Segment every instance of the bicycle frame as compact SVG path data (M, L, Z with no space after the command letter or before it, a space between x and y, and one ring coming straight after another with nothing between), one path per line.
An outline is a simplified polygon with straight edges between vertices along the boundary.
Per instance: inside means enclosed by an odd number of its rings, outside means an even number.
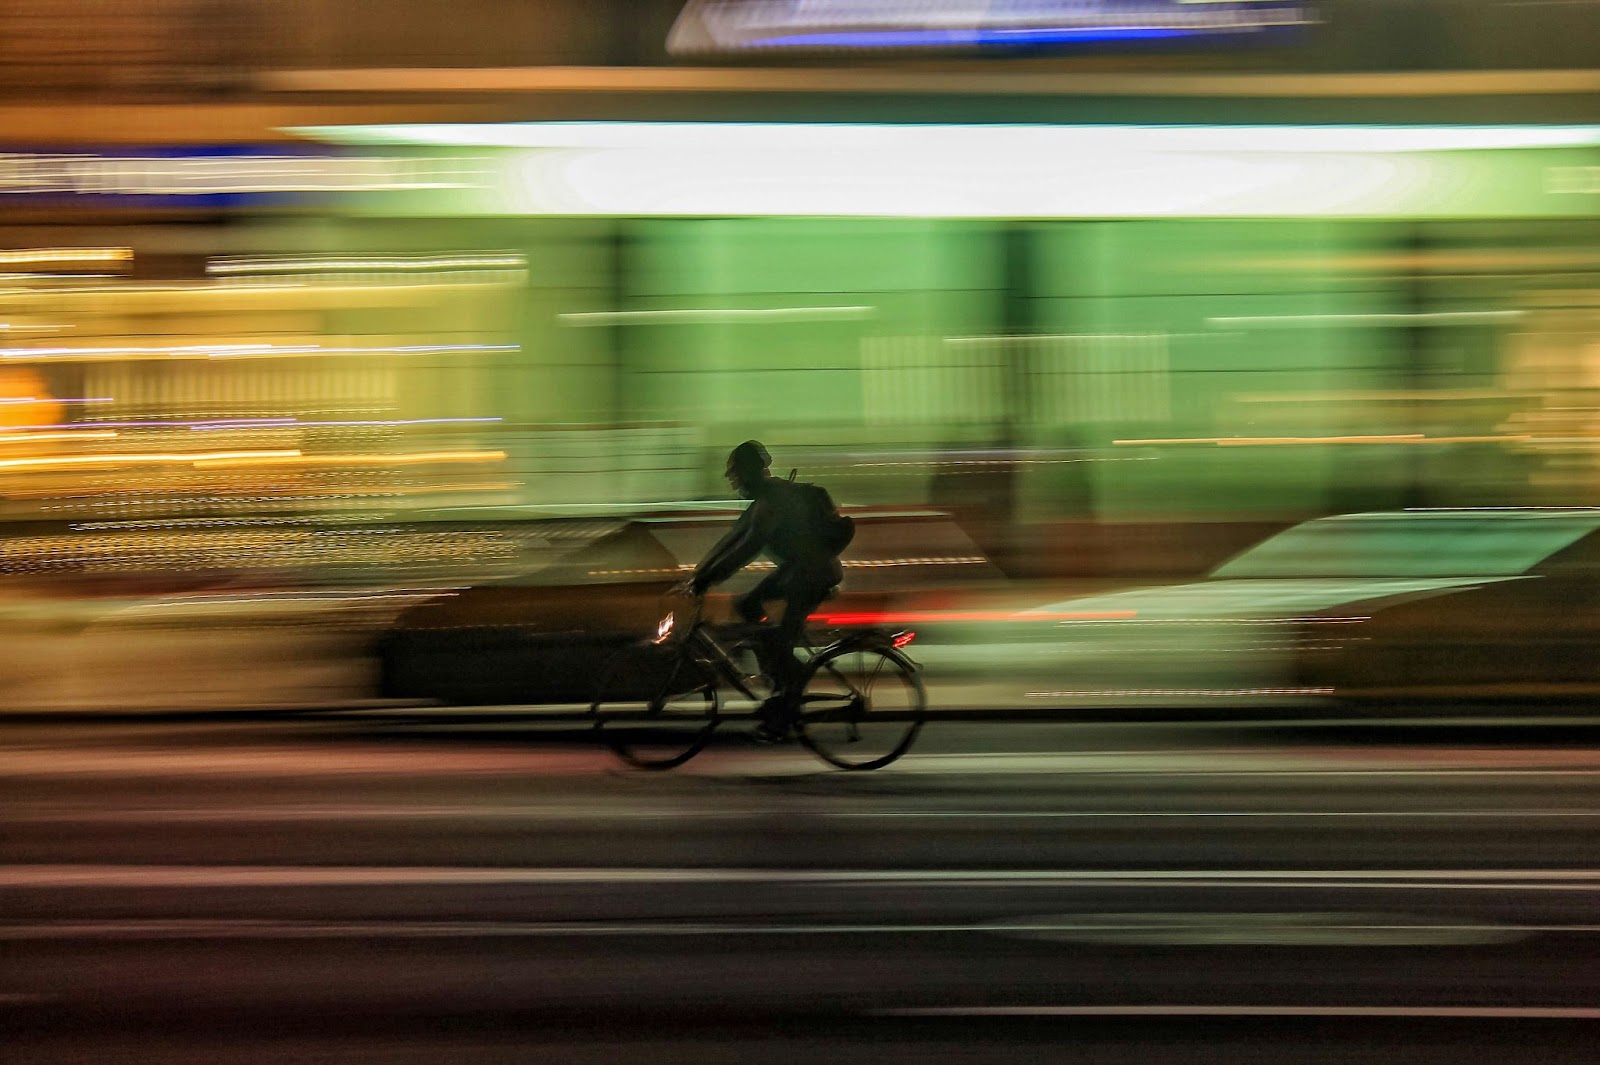
M728 648L716 637L712 625L704 619L704 600L696 597L688 623L680 639L684 646L682 653L692 655L698 663L712 670L720 682L749 699L759 702L764 698L747 685L743 674ZM889 632L871 629L846 633L819 646L808 642L804 648L814 657L840 649L875 648L914 672L920 668L903 650L916 634L912 632ZM676 611L669 611L658 625L654 644L668 644L677 630Z
M908 749L924 721L925 697L917 665L901 650L914 634L871 629L828 633L828 640L812 633L804 646L810 658L792 692L765 692L746 675L735 656L744 642L735 626L717 627L705 621L703 598L695 597L692 609L669 609L661 619L654 637L619 653L608 666L591 707L598 729L621 758L643 769L669 769L683 764L704 748L717 723L722 693L736 693L758 704L769 728L774 694L782 694L781 707L799 741L824 761L846 770L877 769L894 761ZM629 693L627 655L641 653L669 670L643 699ZM887 677L888 707L873 694L879 676ZM763 638L764 629L746 632L751 641Z
M742 673L729 650L715 636L709 623L704 619L703 600L697 598L688 624L679 640L683 643L681 654L692 656L697 663L710 669L720 682L752 700L759 701L763 698L746 684ZM657 636L652 642L665 645L672 641L677 625L674 611L669 611L658 625Z

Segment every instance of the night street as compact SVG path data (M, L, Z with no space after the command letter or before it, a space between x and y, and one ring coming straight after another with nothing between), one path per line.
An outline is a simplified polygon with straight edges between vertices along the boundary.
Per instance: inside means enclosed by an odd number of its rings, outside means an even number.
M1600 1009L1594 844L1600 837L1600 726L1581 720L1537 724L1240 722L1230 724L934 722L905 761L873 775L825 771L801 749L753 749L735 730L685 769L659 775L621 769L574 726L489 714L377 711L328 717L11 723L5 728L0 1007L19 1061L243 1061L614 1060L633 1049L671 1060L747 1060L758 1038L787 1060L924 1061L939 1055L1022 1061L1057 1047L1094 1061L1352 1061L1402 1042L1411 1061L1488 1060L1586 1061Z
M1600 1060L1600 54L1600 0L0 0L0 1065L1593 1065Z

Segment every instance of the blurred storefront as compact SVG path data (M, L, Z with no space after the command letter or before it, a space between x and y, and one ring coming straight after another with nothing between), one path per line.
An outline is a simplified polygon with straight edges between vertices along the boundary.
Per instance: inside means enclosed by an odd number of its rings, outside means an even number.
M354 4L312 0L145 0L121 6L0 0L19 31L0 51L0 440L0 500L11 572L227 571L333 579L517 567L526 551L493 523L692 505L721 497L720 455L730 441L757 434L847 503L944 507L1013 572L1187 572L1279 525L1334 511L1397 506L1595 504L1600 115L1585 37L1595 6L1371 1L1205 5L1218 26L1271 18L1270 41L1231 32L1180 50L1061 38L1031 51L897 46L896 28L805 24L734 42L715 22L761 4L535 4ZM1138 7L1156 26L1193 12L1155 1Z
M246 572L283 580L313 569L369 570L427 559L416 543L372 535L367 525L396 513L449 501L497 500L508 485L482 409L486 377L475 367L507 349L512 297L526 282L521 255L480 251L407 255L344 251L321 206L330 190L357 187L372 193L471 180L471 172L445 171L416 160L359 158L305 146L62 146L0 154L0 193L12 207L1 225L0 329L0 513L10 529L0 564L9 572L78 575Z
M1592 193L1582 179L1600 162L1600 127L1251 127L530 124L311 129L305 135L372 152L477 153L492 176L482 187L346 199L347 225L371 234L440 227L442 217L517 233L531 263L512 390L496 389L496 413L521 426L565 420L598 426L679 424L700 491L714 490L721 442L759 434L853 502L944 506L966 515L997 555L1060 542L1069 567L1182 568L1258 536L1264 527L1353 508L1592 504L1597 488L1580 461L1588 345L1571 334L1600 278ZM1200 542L1183 558L1138 539L1185 529ZM554 501L534 479L523 477L523 504Z

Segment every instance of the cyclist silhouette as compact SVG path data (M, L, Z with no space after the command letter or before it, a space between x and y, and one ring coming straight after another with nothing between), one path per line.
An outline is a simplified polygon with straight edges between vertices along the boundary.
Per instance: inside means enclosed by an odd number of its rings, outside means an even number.
M853 536L853 522L838 512L829 494L819 486L771 476L769 452L758 441L747 440L730 451L724 473L737 494L752 501L731 529L706 555L687 584L692 594L703 595L711 587L724 581L765 552L776 564L776 569L733 603L740 618L753 625L769 622L755 642L757 656L774 685L774 696L761 706L757 739L775 743L788 738L787 700L794 697L801 666L794 654L809 614L835 591L844 575L838 556ZM775 601L784 603L781 619L771 624L765 604Z

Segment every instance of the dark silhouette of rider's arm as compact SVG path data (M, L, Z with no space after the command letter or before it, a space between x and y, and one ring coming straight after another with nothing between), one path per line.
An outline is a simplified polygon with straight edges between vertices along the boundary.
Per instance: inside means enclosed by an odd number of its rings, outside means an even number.
M758 527L756 512L760 504L754 501L740 516L730 531L722 537L697 567L691 582L692 591L702 595L708 588L725 580L756 558L762 550L763 540Z

